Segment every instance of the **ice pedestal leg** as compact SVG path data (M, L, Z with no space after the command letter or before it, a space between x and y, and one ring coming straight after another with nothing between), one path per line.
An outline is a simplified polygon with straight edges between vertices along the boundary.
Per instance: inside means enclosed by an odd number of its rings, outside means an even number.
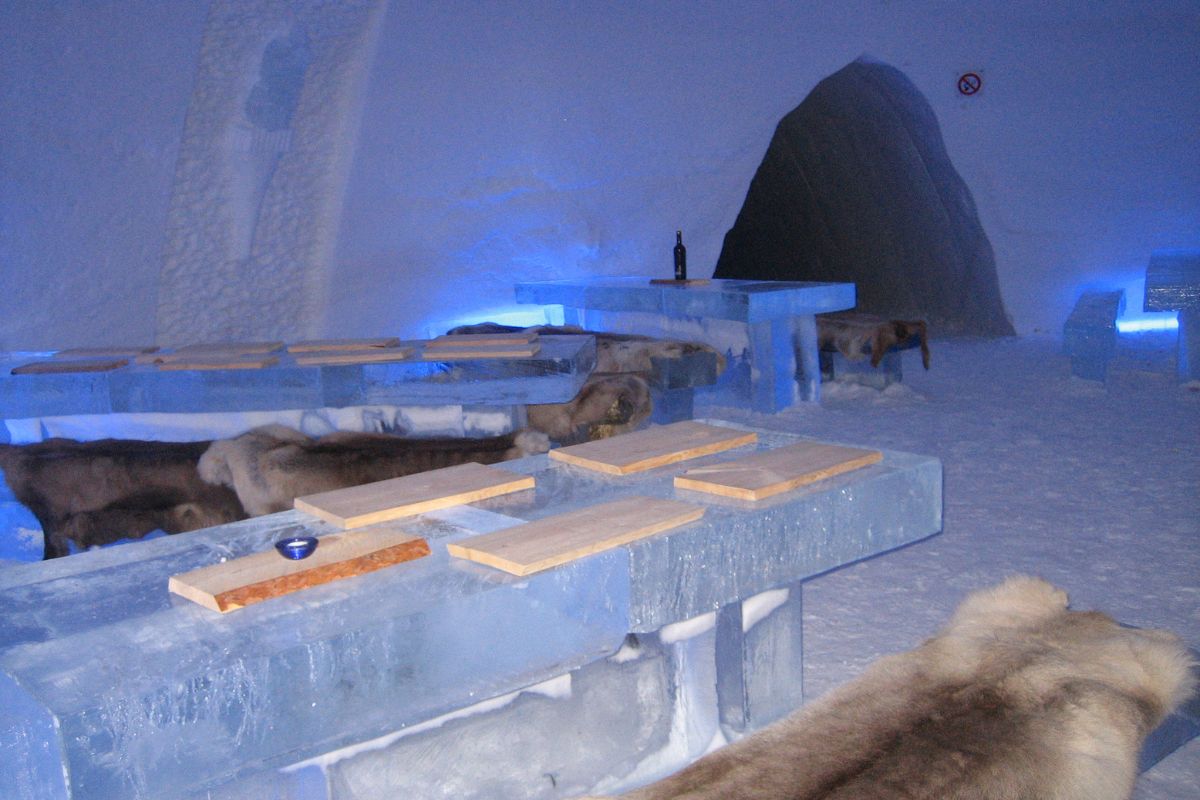
M1200 310L1185 309L1178 312L1177 374L1180 381L1184 382L1200 380Z
M820 370L816 316L811 314L792 317L793 333L792 350L800 356L795 379L798 385L799 399L805 402L818 402L820 389Z
M800 706L803 699L802 664L802 604L800 583L787 587L770 590L722 608L718 613L716 648L718 705L721 725L727 736L734 736L758 729L784 716Z

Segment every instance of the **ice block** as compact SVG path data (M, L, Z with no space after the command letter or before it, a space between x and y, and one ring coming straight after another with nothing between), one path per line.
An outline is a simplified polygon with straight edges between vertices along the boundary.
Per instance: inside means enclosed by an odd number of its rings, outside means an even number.
M763 412L775 412L800 400L817 401L820 381L815 314L854 308L856 288L850 283L790 282L715 279L706 284L681 286L652 284L646 277L611 277L603 278L517 283L517 302L563 305L565 322L593 329L697 339L715 346L729 358L731 368L716 389ZM738 329L738 342L732 350L724 325L713 323L730 323Z
M25 375L10 375L11 368L37 359L38 353L8 353L0 357L0 419L86 414L156 412L195 413L381 405L426 406L465 405L491 407L566 402L575 396L595 365L595 339L587 336L540 336L541 350L532 358L445 362L419 360L379 363L314 366L298 364L294 356L283 352L272 354L279 364L252 369L161 370L153 364L132 364L110 372Z

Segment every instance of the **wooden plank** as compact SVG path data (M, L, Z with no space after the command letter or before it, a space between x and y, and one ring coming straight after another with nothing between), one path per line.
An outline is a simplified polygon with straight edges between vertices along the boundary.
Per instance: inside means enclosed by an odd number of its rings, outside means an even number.
M451 347L439 347L431 350L427 348L423 353L423 359L428 360L436 360L440 361L474 359L529 358L537 354L540 350L540 343L533 342L528 344L498 345L489 346L485 345L455 348Z
M701 518L705 512L703 507L672 500L635 496L561 514L490 533L447 544L447 549L452 556L492 566L516 575L526 575L641 539Z
M129 363L127 358L111 359L60 360L31 362L12 368L11 374L15 375L34 374L47 374L89 372L103 372L115 370L125 366Z
M290 344L286 347L288 351L294 353L302 353L332 351L363 351L374 348L392 348L398 346L400 341L398 337L383 337L381 338L340 339L307 340Z
M537 340L538 334L534 331L519 331L515 332L482 334L448 334L437 337L429 341L425 345L427 349L444 347L457 348L463 348L498 345L499 346L531 343Z
M318 366L352 364L382 363L407 360L413 355L413 347L379 347L367 350L347 351L322 351L298 352L294 357L295 362L300 365L309 366Z
M64 349L54 353L54 359L76 359L107 358L111 359L130 358L139 355L156 352L159 347L151 345L152 346L143 346L121 347L117 346L103 347L85 347Z
M262 356L258 357L231 355L226 357L209 356L205 357L181 358L173 358L168 360L157 362L159 370L222 370L245 369L258 369L278 364L278 358L274 356Z
M193 357L201 355L214 355L227 356L237 354L262 354L274 352L282 349L285 344L281 341L238 342L222 342L191 344L176 349L174 355L180 356Z
M169 579L168 590L215 611L224 613L255 603L333 581L364 574L429 555L430 549L427 541L397 528L389 530L374 529L329 535L321 538L314 553L304 560L290 560L273 549L173 576Z
M755 443L758 437L753 433L691 421L684 421L549 451L550 458L613 475L626 475L741 446Z
M294 507L344 528L353 528L477 501L534 487L534 477L472 462L464 464L347 488L295 498Z
M802 442L797 444L756 453L741 459L694 468L675 478L674 483L676 487L747 500L755 501L882 461L882 452L814 442Z

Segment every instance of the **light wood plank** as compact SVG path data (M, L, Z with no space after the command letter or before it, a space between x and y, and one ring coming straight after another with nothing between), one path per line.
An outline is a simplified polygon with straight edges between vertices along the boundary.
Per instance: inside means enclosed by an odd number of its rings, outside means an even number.
M290 344L286 347L288 351L294 353L304 353L330 351L363 351L373 348L392 348L398 346L400 341L398 337L382 337L380 338L338 339L307 340Z
M755 501L882 461L882 452L814 442L802 442L797 444L756 453L741 459L694 468L675 478L674 483L676 487L747 500Z
M295 363L305 366L324 366L356 364L384 363L411 359L413 348L407 347L380 347L368 350L346 351L339 351L335 350L325 351L298 352L294 357Z
M691 421L684 421L549 451L550 458L613 475L626 475L757 442L757 435L753 433Z
M672 500L636 496L554 516L447 544L448 552L453 556L488 565L516 575L527 575L644 538L701 518L705 512L703 507Z
M124 358L131 358L139 355L156 352L159 347L151 345L149 346L141 346L121 347L117 346L99 347L87 347L71 348L58 351L54 355L55 359Z
M538 334L534 331L518 331L516 332L477 334L448 334L437 337L427 342L425 346L429 349L445 347L456 348L462 348L486 346L499 346L519 344L527 344L537 340Z
M125 366L129 363L128 359L118 359L62 360L32 362L12 368L11 374L15 375L34 374L46 374L111 371Z
M490 498L534 487L534 477L471 462L464 464L347 488L295 498L294 507L343 528L354 528Z
M397 528L388 530L370 529L320 537L316 551L304 560L290 560L273 549L173 576L169 579L168 590L208 608L224 613L262 601L333 581L364 574L429 555L430 549L426 540Z
M442 347L429 349L427 344L422 356L426 360L434 360L441 361L475 359L530 358L537 354L540 350L541 345L537 341L526 344L494 345L490 346L486 345L459 347Z
M189 357L193 357L201 355L213 355L228 356L238 354L262 354L280 351L284 346L283 341L266 341L244 342L227 342L198 343L177 348L173 354Z
M159 370L216 370L259 369L278 364L278 358L274 356L262 356L258 357L231 355L225 358L213 356L208 357L176 358L157 362Z

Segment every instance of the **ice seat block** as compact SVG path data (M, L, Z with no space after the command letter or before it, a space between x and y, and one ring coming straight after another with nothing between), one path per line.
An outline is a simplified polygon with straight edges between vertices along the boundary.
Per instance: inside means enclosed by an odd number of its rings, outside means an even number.
M583 336L541 336L541 349L535 358L445 362L419 360L370 364L302 366L290 355L280 352L278 365L258 369L161 371L154 364L134 364L111 372L40 375L10 375L10 368L48 354L10 353L0 355L0 419L87 414L157 412L186 413L317 408L362 405L458 405L497 406L566 402L575 396L595 365L595 339Z

